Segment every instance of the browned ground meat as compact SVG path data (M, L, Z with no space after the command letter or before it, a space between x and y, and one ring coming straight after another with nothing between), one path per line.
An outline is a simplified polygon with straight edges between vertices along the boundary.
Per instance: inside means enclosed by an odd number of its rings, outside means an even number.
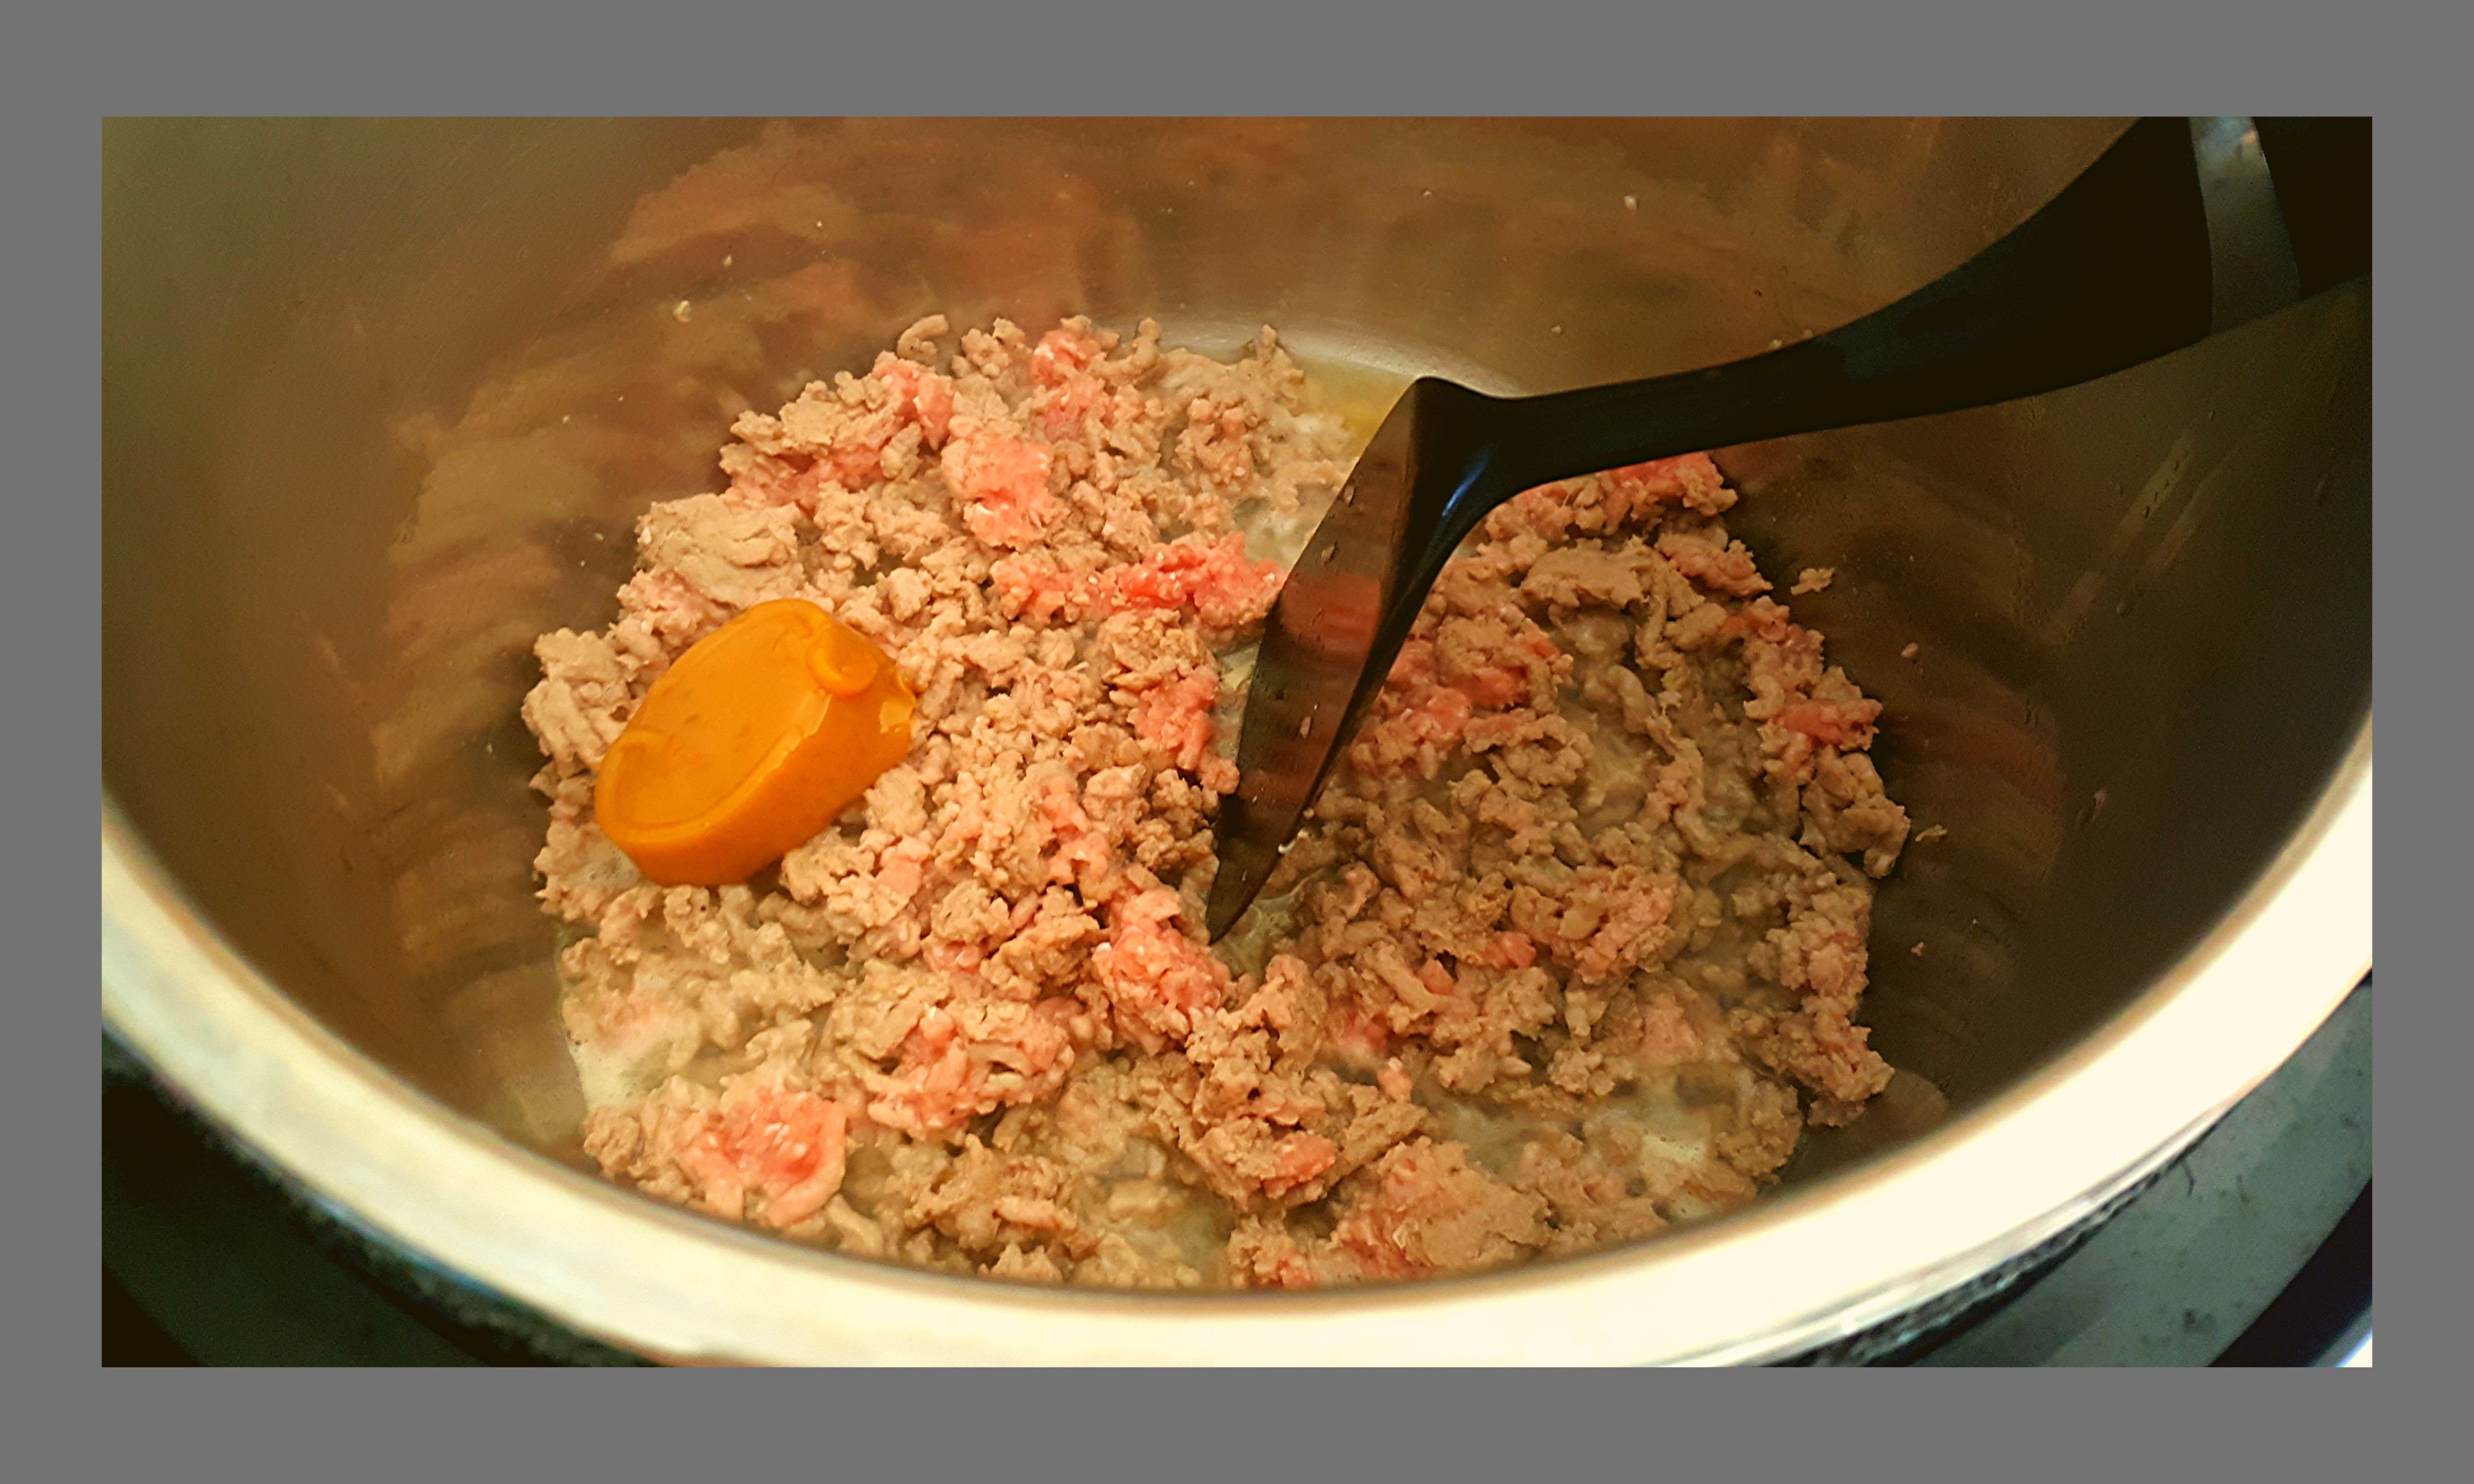
M1302 376L1270 331L1231 364L1067 323L1035 341L1006 322L958 337L929 319L864 375L813 384L776 416L743 415L721 460L725 491L654 505L638 528L639 566L607 631L546 634L524 715L549 759L543 900L577 932L563 955L564 1013L590 1110L586 1148L612 1174L656 1195L851 1252L1003 1277L1122 1285L1290 1285L1435 1275L1632 1238L1749 1200L1813 1124L1845 1122L1890 1078L1857 1024L1873 879L1892 869L1909 828L1865 754L1879 712L1790 616L1719 517L1735 500L1708 458L1674 459L1524 493L1444 573L1368 724L1247 929L1216 955L1200 930L1245 668L1289 549L1346 471L1348 434L1308 409ZM746 887L664 889L646 882L592 824L593 770L655 676L689 644L754 602L808 596L880 641L921 697L914 751L840 821Z

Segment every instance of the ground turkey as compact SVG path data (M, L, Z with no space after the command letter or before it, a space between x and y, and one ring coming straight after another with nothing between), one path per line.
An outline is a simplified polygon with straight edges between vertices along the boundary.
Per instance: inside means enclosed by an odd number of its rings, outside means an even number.
M1270 331L1227 363L1069 321L1035 337L1005 322L958 335L932 317L863 374L814 383L776 414L740 416L715 491L653 505L636 531L639 566L605 631L545 634L524 717L546 754L543 902L575 930L561 959L564 1017L589 1104L586 1148L612 1176L694 1209L852 1253L1013 1280L1130 1286L1293 1285L1419 1278L1637 1237L1749 1200L1812 1124L1849 1119L1890 1077L1857 1022L1873 881L1892 869L1909 828L1866 756L1880 713L1793 620L1721 518L1735 499L1707 457L1667 460L1526 492L1498 512L1441 580L1374 709L1247 931L1216 955L1200 931L1245 664L1284 572L1264 532L1309 523L1346 473L1352 443ZM913 752L832 826L745 887L664 889L645 881L592 824L594 771L649 684L685 647L756 602L809 597L880 642L920 698Z

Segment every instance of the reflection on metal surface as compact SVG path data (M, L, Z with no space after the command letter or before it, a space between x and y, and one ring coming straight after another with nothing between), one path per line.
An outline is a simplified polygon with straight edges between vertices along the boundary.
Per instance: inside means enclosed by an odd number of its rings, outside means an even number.
M2300 292L2300 277L2258 132L2248 117L2232 116L2193 119L2192 135L2207 214L2212 258L2214 325L2221 331L2292 302Z

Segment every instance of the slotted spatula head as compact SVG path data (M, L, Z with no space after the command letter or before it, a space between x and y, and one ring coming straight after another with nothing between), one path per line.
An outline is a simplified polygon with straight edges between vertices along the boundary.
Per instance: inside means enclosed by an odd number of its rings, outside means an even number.
M1293 569L1267 620L1239 743L1240 786L1222 804L1216 832L1219 861L1206 921L1213 942L1225 935L1258 894L1390 670L1435 573L1457 539L1450 515L1468 505L1486 472L1491 398L1449 382L1426 378L1412 384L1379 427Z

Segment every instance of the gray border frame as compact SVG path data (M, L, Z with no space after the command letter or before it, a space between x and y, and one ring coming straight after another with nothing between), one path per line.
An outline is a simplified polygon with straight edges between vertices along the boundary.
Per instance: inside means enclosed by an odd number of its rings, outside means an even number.
M2439 344L2466 319L2464 292L2439 265L2463 251L2453 119L2461 48L2419 20L2438 7L2083 4L2004 15L1973 4L1745 6L1582 20L1575 7L1531 4L1463 13L1262 3L1242 10L1114 6L1108 32L1079 31L1056 6L1008 8L1001 20L924 10L792 8L736 21L712 4L618 14L442 3L356 19L313 7L85 8L14 23L10 179L36 190L11 214L18 330L10 359L11 581L1 587L19 663L21 780L94 766L91 646L73 620L95 531L97 194L95 113L158 112L953 111L1288 112L2373 111L2381 123L2377 456L2389 518L2379 539L2381 659L2411 682L2389 695L2395 875L2386 1046L2400 1170L2442 1177L2391 1181L2380 1257L2410 1303L2390 1308L2391 1363L2413 1373L2464 1302L2434 1249L2462 1245L2453 1115L2409 1116L2418 1089L2456 1089L2465 972L2432 928L2462 918L2462 794L2441 786L2435 749L2464 734L2427 708L2463 709L2455 562L2465 518L2457 385ZM716 1376L598 1384L672 1386L658 1405L565 1376L479 1387L449 1379L85 1373L96 1310L81 1275L95 1171L89 1124L68 1137L21 1139L19 1190L74 1193L65 1221L49 1199L21 1205L17 1349L70 1362L19 1372L31 1477L133 1474L225 1460L255 1476L428 1475L436 1466L629 1474L743 1468L763 1453L830 1473L885 1465L945 1476L985 1463L1061 1475L1098 1462L1259 1474L1263 1449L1223 1450L1232 1416L1301 1475L1518 1473L1581 1457L1662 1472L1693 1456L1870 1470L2078 1473L2100 1460L2144 1476L2183 1470L2302 1478L2438 1440L2434 1409L2403 1410L2427 1382L2201 1381L2076 1373L2021 1384L1964 1374L1930 1383L1867 1378L1288 1376ZM19 933L13 1126L43 1130L85 1074L64 983L80 947L43 930ZM20 786L22 840L8 868L14 922L68 922L80 909L36 842L85 840L84 799ZM924 82L886 58L934 58Z

